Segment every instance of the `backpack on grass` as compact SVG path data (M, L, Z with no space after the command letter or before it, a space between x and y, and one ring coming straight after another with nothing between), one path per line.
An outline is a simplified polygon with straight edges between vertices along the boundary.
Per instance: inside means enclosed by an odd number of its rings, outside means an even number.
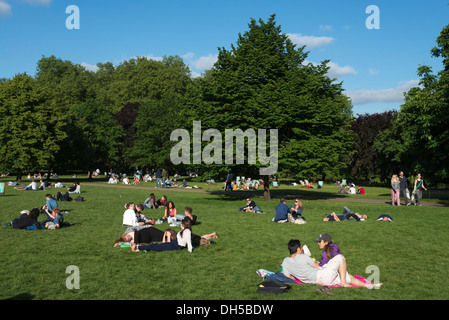
M262 294L266 293L277 294L282 294L288 291L291 287L290 285L282 283L283 282L272 280L264 280L263 282L258 285L257 293L262 293Z

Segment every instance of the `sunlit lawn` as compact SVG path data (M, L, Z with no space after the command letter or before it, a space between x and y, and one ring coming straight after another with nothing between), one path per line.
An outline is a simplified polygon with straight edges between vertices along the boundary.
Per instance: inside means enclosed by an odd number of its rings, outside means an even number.
M273 200L267 204L260 195L252 197L266 213L252 214L237 211L245 202L246 195L187 192L172 189L144 190L131 186L120 188L93 186L82 182L82 195L86 201L82 203L60 202L61 209L70 211L64 219L73 225L65 229L36 231L14 230L10 227L0 227L1 246L0 299L98 299L202 300L329 299L449 299L449 282L445 276L449 259L446 253L448 240L449 208L440 206L394 207L387 204L389 197L387 188L367 188L367 198L386 200L379 203L361 203L326 200L312 200L311 196L328 198L335 196L338 189L330 185L320 190L308 190L282 185L273 191ZM281 261L288 255L287 242L295 237L308 245L314 258L320 258L321 252L313 240L322 232L329 232L348 259L349 273L369 277L368 266L377 266L384 286L379 290L334 288L335 297L316 292L316 285L296 285L285 295L262 295L255 292L262 279L255 273L260 268L279 272ZM216 231L220 236L215 245L197 248L191 254L187 250L171 252L132 252L127 248L114 248L113 243L126 229L121 225L125 202L143 203L152 191L158 199L164 193L181 210L186 206L191 206L199 217L199 225L194 226L193 233L204 234ZM17 191L8 185L5 196L0 196L0 223L5 223L20 215L20 210L43 206L47 191L57 194L58 189L43 191ZM279 195L297 193L304 196L304 214L308 223L304 225L271 223ZM321 222L324 215L333 211L340 213L345 204L355 211L367 214L370 218L364 222ZM80 289L67 289L65 280L71 275L65 271L70 266L78 266L80 274ZM375 219L383 212L392 215L395 222L380 222ZM210 186L203 183L196 183L202 190L221 191L221 184ZM156 219L163 215L162 210L144 210L146 215ZM164 231L168 224L156 225ZM140 185L154 187L153 183ZM106 185L103 181L93 181Z

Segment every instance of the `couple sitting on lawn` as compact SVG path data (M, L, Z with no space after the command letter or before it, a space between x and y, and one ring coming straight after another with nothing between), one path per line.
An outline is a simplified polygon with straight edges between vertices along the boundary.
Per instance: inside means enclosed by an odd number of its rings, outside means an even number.
M283 283L302 283L317 284L325 286L359 287L372 288L380 288L383 283L371 283L353 276L347 272L347 266L345 258L336 244L332 243L332 237L326 233L320 235L315 241L323 251L321 262L316 261L309 256L311 255L306 245L301 245L300 241L295 239L289 241L288 246L290 257L285 258L282 264L282 271L275 273L261 269L256 272L267 280L279 281Z
M306 222L302 214L303 210L303 206L302 201L298 198L295 199L295 203L289 207L286 203L286 199L283 197L280 198L280 203L276 206L275 211L275 216L272 221L280 223L289 222L299 224L305 224Z

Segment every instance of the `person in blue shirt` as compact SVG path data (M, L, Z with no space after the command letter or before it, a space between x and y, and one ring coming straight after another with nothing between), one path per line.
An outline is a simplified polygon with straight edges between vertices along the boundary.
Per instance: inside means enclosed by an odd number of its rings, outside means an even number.
M49 221L53 220L53 218L52 213L53 209L58 207L58 203L57 202L54 198L52 194L46 194L46 203L42 208L42 210L46 213L47 217L47 220L44 221Z
M57 206L56 208L53 208L51 216L53 217L52 221L47 221L46 223L46 227L49 229L53 229L62 228L64 225L63 220L64 222L64 218L63 216L60 212L60 210Z
M287 222L288 220L288 213L290 212L290 208L288 207L286 203L286 199L283 197L280 198L280 203L276 206L275 211L275 216L273 220L275 222Z
M298 198L296 198L294 204L290 206L290 212L296 220L298 218L304 218L302 217L303 209L303 205L302 201Z

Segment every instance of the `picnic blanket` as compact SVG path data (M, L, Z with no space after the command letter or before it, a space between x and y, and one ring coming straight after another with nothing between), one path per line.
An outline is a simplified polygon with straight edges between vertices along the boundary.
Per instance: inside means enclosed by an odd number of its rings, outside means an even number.
M354 279L355 278L365 283L370 284L374 284L370 282L366 279L367 278L361 277L363 276L354 275ZM342 286L338 284L336 285L325 285L317 283L316 283L317 285L331 287L339 287ZM298 284L302 284L304 283L297 279L295 280L294 281ZM355 286L353 285L349 287L351 288L355 288L360 286Z

